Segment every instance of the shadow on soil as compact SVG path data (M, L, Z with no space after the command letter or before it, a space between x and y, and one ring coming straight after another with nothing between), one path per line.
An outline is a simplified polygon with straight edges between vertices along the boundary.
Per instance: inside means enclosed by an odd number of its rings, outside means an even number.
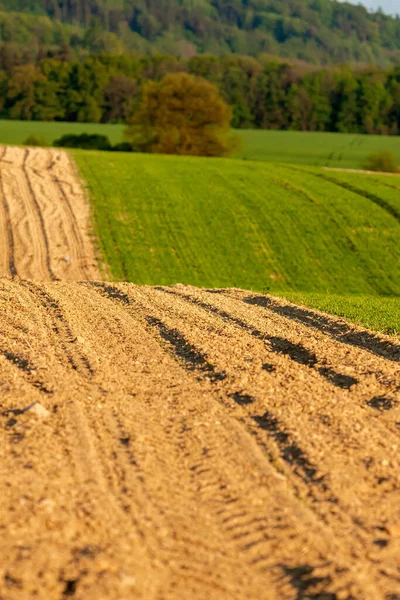
M363 349L374 353L394 362L400 362L400 347L396 344L389 341L381 339L378 335L365 331L358 332L353 330L350 326L343 322L338 322L324 315L318 314L310 310L292 305L288 306L283 306L276 304L269 298L262 296L252 296L244 299L245 303L252 305L260 306L268 309L275 313L301 323L325 333L329 334L335 339L343 343Z
M338 597L336 593L323 591L332 583L332 579L329 575L325 576L318 576L314 574L316 568L310 565L305 564L294 567L291 567L283 565L281 567L285 575L294 589L296 594L296 600L338 600ZM351 596L347 596L348 600L352 600Z
M217 315L226 321L233 323L248 332L253 336L265 342L269 342L271 348L274 352L288 356L293 361L306 366L315 370L330 383L342 389L349 389L359 381L357 379L338 373L331 368L317 366L318 360L317 356L308 350L301 344L295 344L287 339L275 336L269 336L241 319L215 306L206 303L196 298L174 291L159 286L157 289L165 293L172 294L200 307L207 311ZM266 365L266 370L274 370L273 365ZM268 299L261 297L264 301Z

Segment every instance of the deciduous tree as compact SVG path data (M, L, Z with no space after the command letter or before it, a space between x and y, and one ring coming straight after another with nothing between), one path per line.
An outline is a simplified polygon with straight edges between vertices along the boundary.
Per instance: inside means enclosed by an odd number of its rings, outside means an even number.
M125 135L136 148L144 151L173 154L215 156L228 155L233 148L233 141L229 134L232 112L230 107L220 96L217 88L206 80L182 73L165 76L161 82L151 82L144 87L142 104L131 119Z

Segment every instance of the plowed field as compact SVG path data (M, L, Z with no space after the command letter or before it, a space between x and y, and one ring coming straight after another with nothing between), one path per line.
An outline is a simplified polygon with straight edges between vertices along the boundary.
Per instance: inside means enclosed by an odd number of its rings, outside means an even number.
M88 233L89 229L89 208L76 175L74 166L66 153L54 150L16 148L12 147L0 147L0 275L16 276L44 281L57 279L70 280L95 279L99 277L94 254Z
M0 280L0 473L0 599L5 600L133 600L265 600L394 600L400 597L400 401L399 346L391 339L352 327L341 321L270 297L237 290L199 290L189 286L146 287L90 281L95 257L66 234L69 255L76 257L76 276L88 281L32 281L72 275L72 268L63 275L40 225L48 232L54 210L34 210L28 196L40 205L52 181L46 158L38 169L38 191L3 195L10 213L21 197L26 208L17 208L26 230L41 237L26 264L9 258L19 252L23 235L1 249L0 259L14 265L24 279L5 277ZM81 198L80 210L87 211L76 178L66 192L66 199ZM26 181L14 166L18 189L29 190ZM11 219L2 229L16 233L18 219ZM74 223L72 217L57 216L56 223ZM7 179L2 166L1 177L3 190ZM82 226L79 239L88 240Z

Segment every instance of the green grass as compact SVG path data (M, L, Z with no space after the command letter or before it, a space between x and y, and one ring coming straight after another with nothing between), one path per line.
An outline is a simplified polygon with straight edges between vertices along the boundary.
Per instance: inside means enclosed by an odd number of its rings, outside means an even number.
M241 139L242 148L236 157L252 160L345 168L362 169L367 156L371 153L382 150L392 151L396 156L400 165L400 136L374 136L345 134L247 130L235 131ZM74 123L10 121L2 120L0 124L0 143L22 145L29 135L41 136L50 144L56 139L67 133L96 133L107 135L113 144L117 143L123 140L124 125L119 125Z
M365 326L370 329L391 335L400 335L400 298L392 297L360 296L343 296L327 294L319 294L295 292L283 294L286 299L296 304L303 305L320 310L324 312L342 317L356 324Z
M124 126L118 125L87 123L49 122L25 121L0 120L0 143L12 145L23 145L28 136L33 135L45 139L50 146L55 139L67 134L78 134L83 133L94 134L98 133L109 137L110 141L114 144L118 143L122 141Z
M103 254L115 278L142 284L171 284L179 282L208 287L237 287L277 293L298 291L342 295L372 295L395 296L400 294L399 262L400 258L400 222L384 207L377 204L363 193L348 190L334 182L334 174L315 169L223 159L206 159L75 151L74 155L92 196L95 225ZM384 188L395 204L398 191Z
M238 156L252 160L334 167L335 168L343 168L362 169L369 154L379 151L386 150L393 152L400 165L400 136L386 136L307 132L246 130L239 132L242 139L242 149Z

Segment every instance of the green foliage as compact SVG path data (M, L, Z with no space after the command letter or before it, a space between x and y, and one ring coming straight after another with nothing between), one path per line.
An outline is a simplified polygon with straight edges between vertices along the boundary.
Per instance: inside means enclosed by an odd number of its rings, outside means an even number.
M126 141L114 145L112 148L113 151L120 152L133 152L133 148L131 143Z
M186 61L164 56L133 58L103 54L80 60L43 59L37 64L25 64L1 68L2 55L0 50L0 115L9 119L26 120L85 122L124 122L133 114L133 120L140 119L139 108L147 89L157 90L164 77L183 78L193 76L200 77L217 88L221 97L232 109L231 126L242 129L321 131L396 135L400 133L400 67L380 71L375 68L351 69L344 67L311 70L301 65L290 65L264 56L257 59L250 57L229 55L220 59L204 56L198 56Z
M378 152L372 153L368 156L364 166L366 170L373 171L382 172L395 173L399 171L399 164L396 159L395 155L389 151L382 151Z
M41 137L37 137L33 135L29 135L25 140L23 143L25 146L36 147L44 147L48 146L47 140L45 138Z
M53 145L56 147L77 148L85 149L89 150L94 149L105 151L112 149L111 143L107 137L103 135L82 133L81 135L67 134L54 141Z
M369 13L364 7L327 0L231 0L132 0L59 0L1 0L0 7L3 11L3 21L0 25L1 39L6 43L23 45L32 39L38 53L38 45L54 52L54 45L67 44L74 53L95 52L109 52L118 53L124 50L152 53L160 52L189 57L199 52L223 55L229 53L257 55L261 52L299 59L317 64L356 62L367 64L398 62L400 53L400 22L394 18L378 13Z
M317 169L223 159L102 153L75 151L75 156L92 198L95 227L104 257L116 279L131 281L138 284L171 284L179 282L208 287L239 287L262 291L267 288L274 293L301 292L393 296L400 294L399 259L400 210L398 189L385 186L382 176L376 180L368 176L335 173Z
M141 104L134 113L125 134L135 149L147 152L200 156L225 156L231 154L233 147L229 135L232 110L220 96L217 87L204 79L183 73L166 75L160 82L152 82L145 87Z

